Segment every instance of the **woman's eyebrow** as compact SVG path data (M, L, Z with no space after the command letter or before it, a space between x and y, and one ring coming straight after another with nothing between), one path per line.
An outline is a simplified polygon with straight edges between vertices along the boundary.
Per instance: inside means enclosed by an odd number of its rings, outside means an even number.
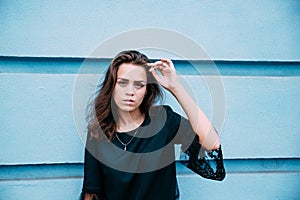
M117 80L130 81L128 79L122 78L117 78Z
M143 80L139 80L141 81L133 81L136 83L147 83Z
M117 80L128 81L129 81L129 79L123 78L117 78ZM146 81L142 80L137 80L133 82L146 83Z

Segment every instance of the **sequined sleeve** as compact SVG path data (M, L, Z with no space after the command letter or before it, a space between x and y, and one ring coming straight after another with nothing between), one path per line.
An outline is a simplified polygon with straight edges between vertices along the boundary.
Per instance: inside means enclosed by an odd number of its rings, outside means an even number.
M185 165L190 169L201 176L205 178L215 180L222 181L225 177L225 170L223 160L223 156L221 146L217 149L209 151L204 150L201 146L198 141L198 137L196 136L191 145L189 146L185 152L187 156L187 161L182 163Z
M205 178L210 179L221 181L225 178L225 170L223 162L223 156L221 146L217 149L211 151L207 151L203 148L199 142L199 136L194 132L189 120L180 115L172 110L169 106L165 106L168 116L169 122L169 128L174 131L175 135L176 135L174 140L176 144L181 144L181 149L183 153L181 157L182 163L183 164L196 173Z

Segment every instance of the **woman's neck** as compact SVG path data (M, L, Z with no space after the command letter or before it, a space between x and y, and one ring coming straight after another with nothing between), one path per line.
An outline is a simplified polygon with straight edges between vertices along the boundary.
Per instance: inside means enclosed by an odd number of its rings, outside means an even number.
M139 111L135 112L119 112L119 116L117 123L117 131L120 132L127 132L135 129L141 125L144 120L145 116Z

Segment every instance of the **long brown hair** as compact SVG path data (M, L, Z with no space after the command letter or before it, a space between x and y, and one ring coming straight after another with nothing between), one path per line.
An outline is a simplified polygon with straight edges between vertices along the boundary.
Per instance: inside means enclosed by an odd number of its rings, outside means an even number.
M89 106L89 111L87 119L88 119L88 132L92 137L96 137L98 139L104 137L103 132L107 138L113 140L116 129L116 123L115 119L116 115L114 102L112 97L114 88L117 80L117 73L120 65L124 63L129 63L137 65L143 66L147 72L147 77L146 94L140 106L141 114L148 114L151 107L157 98L162 96L162 92L151 73L148 73L146 64L151 62L144 54L134 50L129 50L120 52L111 62L107 71L103 82L100 86L100 89L98 93L95 98Z

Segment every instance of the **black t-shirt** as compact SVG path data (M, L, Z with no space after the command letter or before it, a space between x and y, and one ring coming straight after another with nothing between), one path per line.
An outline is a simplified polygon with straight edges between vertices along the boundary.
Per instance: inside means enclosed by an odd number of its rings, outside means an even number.
M116 133L118 137L116 137L111 141L104 140L88 139L85 153L83 193L94 193L98 195L99 199L118 200L141 200L152 200L156 199L173 200L179 195L177 186L175 160L174 144L182 144L181 149L191 157L188 167L202 176L203 166L196 161L206 161L197 157L201 146L188 120L176 113L168 106L153 106L141 126L136 129L126 133ZM204 178L219 179L214 177L206 177ZM195 156L190 154L196 151ZM126 152L124 149L124 143L126 146ZM219 153L222 161L222 154ZM204 164L209 165L208 161ZM223 168L223 160L221 163Z

